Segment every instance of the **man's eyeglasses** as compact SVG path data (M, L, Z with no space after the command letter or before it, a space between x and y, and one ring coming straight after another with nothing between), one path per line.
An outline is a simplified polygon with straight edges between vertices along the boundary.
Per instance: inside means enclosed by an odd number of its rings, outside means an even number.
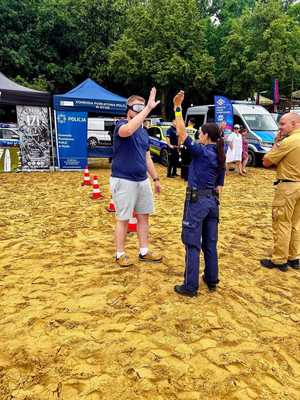
M145 105L143 104L136 104L132 105L127 105L127 110L131 110L137 113L138 113L144 110L145 109Z

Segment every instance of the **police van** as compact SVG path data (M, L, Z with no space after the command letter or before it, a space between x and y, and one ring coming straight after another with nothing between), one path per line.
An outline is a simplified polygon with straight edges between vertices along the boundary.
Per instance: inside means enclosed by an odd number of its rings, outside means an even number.
M278 131L278 127L271 115L264 107L245 101L232 101L234 119L233 123L239 125L248 129L249 152L249 158L248 165L258 165L265 153L271 149L274 143L276 135ZM195 126L197 129L207 122L215 122L215 109L214 105L206 105L202 106L196 106L188 108L186 115L186 123L190 118L194 118L195 122Z
M88 147L93 150L97 146L112 146L112 137L114 129L115 123L116 121L112 118L88 118Z

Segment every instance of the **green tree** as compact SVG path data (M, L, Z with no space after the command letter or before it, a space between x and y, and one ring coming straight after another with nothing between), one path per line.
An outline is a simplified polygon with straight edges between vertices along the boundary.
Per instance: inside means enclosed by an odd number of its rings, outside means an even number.
M125 15L126 7L131 4L133 0L83 0L79 2L75 0L25 0L21 2L17 0L0 0L0 30L3 43L0 49L0 65L1 71L23 83L28 82L32 87L46 88L58 91L62 91L70 88L88 76L100 81L105 81L107 76L106 68L107 64L108 48L119 36L122 32L122 19Z
M232 22L232 28L230 34L225 38L223 46L221 49L221 59L222 69L220 77L221 85L226 88L227 93L233 97L245 97L251 95L254 91L261 90L267 90L271 88L271 80L274 76L279 79L281 89L288 93L291 83L291 79L299 73L300 36L299 23L292 17L286 14L281 1L275 0L269 0L265 1L258 1L254 9L247 9L242 16Z
M37 14L38 0L25 0L21 1L17 0L1 0L0 5L0 35L1 39L0 54L0 70L8 75L13 77L19 74L29 78L34 66L30 56L31 48L34 42L34 31L37 20Z
M160 92L163 114L166 114L167 98L171 99L175 91L179 88L185 89L192 98L198 94L198 98L205 99L215 83L214 74L214 59L208 54L203 33L203 23L196 0L150 0L146 2L139 2L129 9L127 16L127 27L121 37L111 48L109 59L109 70L111 75L116 81L124 84L130 89L146 93L152 85L156 85Z

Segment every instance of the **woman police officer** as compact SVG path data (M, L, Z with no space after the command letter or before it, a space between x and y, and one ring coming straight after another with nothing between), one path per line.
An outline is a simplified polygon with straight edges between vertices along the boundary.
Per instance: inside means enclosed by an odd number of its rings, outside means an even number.
M179 294L191 297L196 296L199 284L199 258L201 247L204 254L205 266L203 279L210 290L215 290L219 281L218 276L218 264L217 247L219 208L218 194L220 187L224 185L225 169L225 163L224 142L219 127L213 123L208 123L202 126L199 138L199 143L195 143L186 133L181 107L184 97L184 92L180 91L173 99L176 122L176 127L180 143L183 143L192 157L192 161L190 165L182 226L182 240L186 248L184 283L181 285L175 285L174 290Z

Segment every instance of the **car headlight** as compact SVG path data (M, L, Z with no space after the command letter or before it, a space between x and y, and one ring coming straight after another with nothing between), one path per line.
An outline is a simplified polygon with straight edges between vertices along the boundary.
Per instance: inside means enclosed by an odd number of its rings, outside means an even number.
M269 142L263 142L262 141L261 146L268 148L272 148L273 144Z

